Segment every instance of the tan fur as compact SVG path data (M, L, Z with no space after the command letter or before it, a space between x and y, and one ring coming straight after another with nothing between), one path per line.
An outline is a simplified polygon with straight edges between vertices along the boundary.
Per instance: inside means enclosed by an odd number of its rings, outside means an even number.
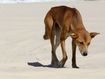
M57 6L59 7L54 7L50 9L46 16L44 21L45 23L45 32L44 39L50 39L52 50L52 58L51 65L54 67L63 67L67 59L67 56L65 46L65 41L67 37L71 36L72 40L72 67L74 68L78 68L78 66L76 64L76 47L77 45L80 51L83 56L86 56L88 51L88 47L90 43L92 38L98 34L99 33L94 32L90 33L86 30L83 24L81 15L77 9L68 7L66 6ZM59 45L60 43L61 45L63 57L61 61L59 63L59 61L56 55L56 50Z

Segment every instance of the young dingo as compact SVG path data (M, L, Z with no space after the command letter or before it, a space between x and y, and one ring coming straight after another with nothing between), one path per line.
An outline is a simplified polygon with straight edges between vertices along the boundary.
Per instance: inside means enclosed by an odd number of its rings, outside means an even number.
M63 67L67 59L67 56L65 48L65 41L67 37L71 36L72 40L72 67L75 68L79 68L76 64L76 47L78 46L79 49L81 54L84 56L87 56L88 54L88 46L90 45L91 39L95 37L95 36L100 33L93 32L89 33L85 28L83 24L81 15L77 9L68 7L66 6L57 6L59 7L54 7L50 9L50 10L47 14L44 20L45 24L45 33L43 37L45 40L50 39L51 44L52 48L51 54L52 52L52 57L51 66L54 67ZM60 43L61 45L63 57L61 61L59 63L59 61L56 55L56 50L59 45Z

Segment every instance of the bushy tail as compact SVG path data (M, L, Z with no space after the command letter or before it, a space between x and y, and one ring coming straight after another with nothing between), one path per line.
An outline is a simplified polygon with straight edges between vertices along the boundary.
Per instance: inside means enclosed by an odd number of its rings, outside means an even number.
M44 34L43 37L44 40L48 40L49 38L50 37L46 34Z

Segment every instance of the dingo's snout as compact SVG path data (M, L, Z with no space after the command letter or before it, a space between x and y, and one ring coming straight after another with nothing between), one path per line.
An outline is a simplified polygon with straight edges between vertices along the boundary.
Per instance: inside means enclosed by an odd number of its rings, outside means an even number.
M81 55L86 56L89 54L87 52L82 52L84 53Z

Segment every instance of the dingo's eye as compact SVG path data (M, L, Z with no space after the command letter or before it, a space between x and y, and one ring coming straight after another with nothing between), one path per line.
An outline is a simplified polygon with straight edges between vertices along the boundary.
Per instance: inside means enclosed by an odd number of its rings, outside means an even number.
M87 44L90 45L90 42Z
M83 42L78 42L82 45L83 45Z

